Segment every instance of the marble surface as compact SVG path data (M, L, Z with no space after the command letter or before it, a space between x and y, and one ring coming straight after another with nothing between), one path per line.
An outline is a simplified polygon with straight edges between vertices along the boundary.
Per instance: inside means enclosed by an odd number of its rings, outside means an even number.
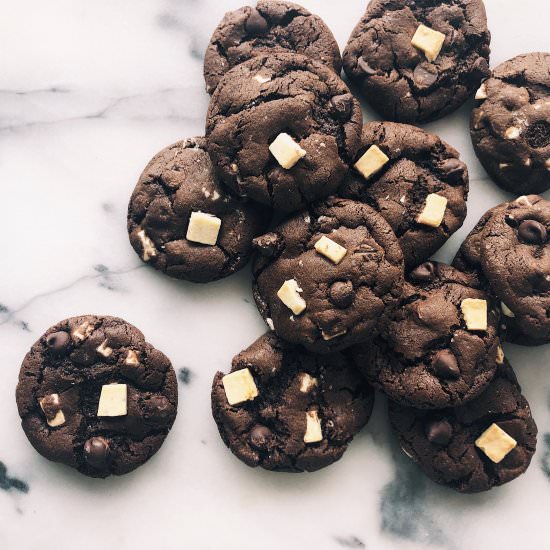
M339 463L316 474L290 475L251 470L232 457L220 440L210 414L209 388L214 371L228 368L231 357L265 330L251 300L249 272L204 287L173 281L142 265L128 244L125 223L127 199L143 166L160 148L182 137L202 134L207 101L202 78L202 55L210 34L225 11L241 4L236 0L3 0L0 22L0 168L2 257L0 275L0 547L4 550L66 549L251 550L367 548L372 549L510 549L522 545L532 550L550 549L550 347L528 349L506 346L540 429L538 449L528 473L510 485L479 496L460 495L429 482L401 455L387 427L384 399L378 399L373 419ZM40 458L32 449L20 428L13 395L20 363L28 348L48 326L67 316L91 312L119 315L138 326L153 344L170 356L180 373L181 406L174 430L157 456L138 471L121 479L92 480ZM486 0L493 40L492 66L519 53L548 48L549 3L539 0ZM470 212L463 228L437 255L448 261L483 211L508 197L490 182L474 157L467 132L469 105L454 115L429 126L461 151L471 170ZM303 4L326 19L342 46L367 3L363 0L303 0ZM376 116L366 108L367 119Z

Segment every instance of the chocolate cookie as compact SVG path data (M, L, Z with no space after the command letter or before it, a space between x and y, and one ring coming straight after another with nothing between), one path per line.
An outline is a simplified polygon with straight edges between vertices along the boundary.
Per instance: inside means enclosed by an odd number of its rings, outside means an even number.
M511 481L526 471L535 452L537 431L528 403L521 393L521 389L509 363L503 358L504 363L499 366L496 376L484 393L474 400L457 408L438 411L425 411L404 407L392 402L389 406L391 424L397 433L404 452L434 481L463 493L474 493L484 491Z
M341 79L330 69L318 62L298 54L278 53L255 57L229 71L221 81L212 97L207 118L207 132L208 148L218 175L229 187L240 195L287 212L297 210L314 200L334 193L348 171L348 165L355 157L361 143L362 115L360 106Z
M365 96L375 109L387 119L403 122L424 122L442 117L461 106L478 87L482 79L489 75L490 34L488 30L483 0L444 0L437 2L422 0L372 0L362 18L353 31L343 55L344 69L349 78Z
M194 138L180 141L162 150L151 160L141 175L130 200L128 211L128 230L131 244L143 261L174 278L203 283L229 276L244 266L249 258L252 246L252 239L264 230L268 219L268 212L252 203L241 200L227 193L216 180L204 138Z
M403 279L403 262L401 249L389 225L375 210L363 203L333 197L324 202L315 204L279 225L274 231L256 239L255 244L260 254L254 264L254 297L262 315L270 327L282 338L317 353L325 353L342 349L375 337L384 321L390 315L400 296Z
M291 2L270 0L260 0L255 7L247 6L226 14L214 32L206 51L204 63L204 73L208 93L212 93L225 73L236 66L259 54L266 54L276 52L287 52L303 54L330 67L339 74L341 70L341 57L338 45L332 33L320 17L312 14L304 8Z
M370 122L363 127L363 145L358 154L358 161L345 179L338 192L339 196L369 203L387 220L396 234L403 251L406 269L410 269L425 261L444 244L449 237L460 228L466 216L466 200L468 195L469 183L467 166L460 160L457 151L438 137L414 126L387 122ZM430 204L435 198L435 205Z
M480 161L489 174L501 188L516 194L541 193L550 188L550 53L532 53L516 57L502 64L494 70L490 78L483 83L476 94L476 105L473 111L471 121L471 136L475 151Z
M176 417L178 399L176 376L169 359L163 354L145 341L143 334L133 326L119 318L87 315L67 319L50 328L32 347L22 363L16 394L18 408L24 430L33 447L47 459L68 465L91 477L102 477L126 474L143 464L161 447Z
M378 339L372 344L366 344L355 347L351 351L355 363L368 380L394 400L402 404L422 409L436 409L459 405L475 398L486 388L495 374L497 351L500 342L497 335L499 315L488 294L478 287L476 279L449 266L434 262L428 262L419 266L408 275L400 305Z
M520 197L495 211L487 223L480 241L480 253L482 270L493 292L500 299L506 330L506 340L529 345L537 345L550 343L550 202L538 196Z
M212 411L223 441L240 460L252 467L260 466L269 470L296 472L318 470L340 459L353 438L370 419L375 393L342 354L337 353L321 356L308 354L278 339L273 333L261 337L233 359L231 373L227 375L219 372L215 375L212 390Z

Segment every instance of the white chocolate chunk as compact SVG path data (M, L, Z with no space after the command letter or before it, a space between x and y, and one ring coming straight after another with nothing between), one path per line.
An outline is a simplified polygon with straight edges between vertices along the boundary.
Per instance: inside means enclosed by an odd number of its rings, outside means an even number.
M90 321L86 321L78 326L72 333L72 335L75 340L84 341L90 336L94 329L94 325L89 322Z
M484 452L487 457L492 461L497 464L501 462L517 445L517 441L504 431L497 424L493 423L488 429L484 431L479 438L475 441L475 445Z
M511 165L508 163L500 163L499 165L499 169L502 169L507 168Z
M447 203L447 199L437 194L432 193L427 196L424 208L417 218L418 223L432 227L439 227L441 224L445 215Z
M477 91L475 97L476 100L483 100L488 98L487 94L486 85L484 82Z
M272 319L271 318L267 318L266 320L266 324L267 324L271 331L274 331L274 324Z
M231 373L223 377L222 381L228 402L231 405L235 405L255 399L258 395L258 390L251 373L249 369L245 368Z
M445 40L445 34L421 24L417 29L411 41L412 45L424 52L426 58L431 62L432 62L439 56Z
M347 332L347 330L343 330L339 332L334 334L328 334L323 331L321 331L322 336L325 341L329 341L341 336L345 335Z
M467 298L462 301L461 306L462 314L463 314L467 329L474 331L479 330L483 331L487 330L487 300Z
M102 385L97 414L98 417L117 417L127 415L127 384L118 384L113 384Z
M355 169L366 179L368 179L382 169L384 165L388 163L390 159L377 145L372 145L360 158L354 165Z
M504 362L505 357L504 352L501 346L500 345L497 348L496 364L502 365Z
M295 279L291 279L285 281L277 293L278 298L292 311L294 315L300 315L306 308L306 301L298 294L302 291L299 287Z
M321 426L321 423L316 410L306 412L306 431L304 437L304 442L307 444L322 441L323 438Z
M270 151L282 168L289 170L302 158L306 155L306 151L299 146L293 139L291 136L285 133L281 133L277 137L271 144L269 148Z
M141 229L137 234L138 237L142 245L143 251L142 257L145 262L149 261L152 258L157 256L157 251L152 240L146 235L145 230Z
M198 243L212 246L216 244L221 225L221 219L211 214L200 212L192 212L190 219L186 236L187 240Z
M550 170L550 158L546 160L545 164L548 170Z
M40 399L39 403L42 410L46 416L46 420L47 424L51 427L58 427L66 423L66 419L64 414L60 407L60 400L58 394L52 394ZM53 407L58 409L52 417L51 415Z
M124 360L124 364L131 366L136 366L140 364L139 357L136 351L132 350L128 350L127 354Z
M346 254L347 253L347 249L329 238L323 235L315 244L315 250L329 259L335 264L339 264Z
M519 128L515 127L509 127L505 132L505 136L506 138L511 140L516 139L520 136L521 133Z
M301 377L300 388L300 392L304 393L308 393L312 388L317 386L318 384L318 380L307 373L302 373Z
M254 80L261 84L268 82L272 79L268 76L264 76L260 74L258 74L254 76Z
M517 203L524 206L533 206L527 196L520 196L514 201Z
M113 350L107 344L107 340L104 340L96 349L96 351L100 354L105 357L109 357L112 354Z
M504 302L501 302L501 310L503 314L507 317L511 318L515 318L515 315L508 307Z

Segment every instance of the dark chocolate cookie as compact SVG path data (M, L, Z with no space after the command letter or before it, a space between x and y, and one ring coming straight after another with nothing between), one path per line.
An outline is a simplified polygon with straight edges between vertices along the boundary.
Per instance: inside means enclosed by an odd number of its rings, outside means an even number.
M550 188L550 53L532 53L516 57L502 64L494 70L490 78L483 83L476 94L476 106L472 113L471 126L471 136L475 151L480 161L489 174L500 187L518 195L543 192Z
M219 177L238 194L287 212L298 210L313 200L325 197L335 192L348 170L348 165L355 157L361 143L362 115L360 106L341 79L330 69L318 62L297 54L279 53L258 56L234 68L224 76L211 99L207 120L208 149Z
M362 18L353 31L343 56L344 66L347 75L368 100L386 119L404 122L424 122L442 117L461 106L478 87L482 79L489 75L490 34L488 30L483 0L444 0L437 2L425 0L372 0Z
M253 467L260 466L269 470L296 472L318 470L340 459L353 438L370 419L375 393L341 353L320 356L306 353L270 334L263 336L233 359L231 373L227 375L219 372L215 375L212 390L212 411L223 441L240 460Z
M526 471L536 448L537 427L531 415L529 405L523 395L514 373L507 361L503 359L504 363L499 366L496 376L483 394L467 404L456 408L437 411L425 411L401 406L391 402L389 406L391 424L397 433L404 452L434 481L463 493L474 493L484 491L511 481Z
M373 344L365 344L352 348L351 353L357 366L370 381L394 400L402 404L422 409L436 409L459 405L475 398L486 388L495 374L497 351L499 346L498 329L498 311L487 293L477 287L476 279L449 266L434 262L428 262L419 266L409 274L400 304L382 334Z
M388 122L370 122L363 127L363 145L358 155L359 162L345 179L338 192L339 196L369 203L387 220L396 234L403 251L406 269L410 269L425 261L444 244L449 237L461 227L467 212L466 203L469 187L468 171L466 166L459 158L459 153L435 135L413 126ZM435 194L446 199L435 205L434 216L426 218L421 215L427 206L428 196ZM360 159L371 157L374 145L387 157L379 155L378 160L362 165Z
M342 62L339 47L332 33L320 17L312 14L304 8L291 2L271 0L259 0L256 7L246 6L226 14L214 32L206 51L204 63L204 73L208 93L212 93L223 76L232 68L259 54L278 52L300 53L321 62L340 74Z
M339 350L375 337L384 321L390 315L400 296L403 279L403 264L402 253L396 237L383 217L366 204L333 197L324 202L315 204L279 225L274 231L256 239L255 244L260 254L254 263L254 297L261 313L268 324L281 338L296 344L301 344L313 352L322 353Z
M33 346L23 361L16 393L17 403L24 431L34 448L47 459L68 465L91 477L103 477L126 474L146 462L162 445L176 417L178 399L176 376L169 359L163 354L145 341L143 334L133 326L119 318L88 315L67 319L50 328Z
M519 197L520 198L496 209L486 225L480 240L480 252L482 272L488 280L491 289L501 302L507 340L528 345L537 345L550 343L550 202L538 196Z
M128 230L131 244L143 261L173 277L190 281L204 283L228 276L243 267L249 258L252 246L252 239L264 230L268 221L268 212L257 205L234 197L225 191L215 178L211 161L206 150L205 138L193 138L180 141L162 150L152 159L142 173L130 200L128 211Z

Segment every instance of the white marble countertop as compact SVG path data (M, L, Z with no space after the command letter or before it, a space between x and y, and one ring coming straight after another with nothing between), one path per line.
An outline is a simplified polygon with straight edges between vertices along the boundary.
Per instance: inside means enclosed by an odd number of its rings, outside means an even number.
M538 450L527 473L511 484L483 495L460 495L432 483L400 454L387 425L384 400L379 397L373 418L340 462L315 474L293 475L251 470L234 458L221 442L210 414L210 384L214 371L228 369L231 357L265 331L251 299L249 272L245 272L205 287L173 281L142 265L129 245L125 225L127 201L140 171L154 153L179 138L202 134L207 101L202 78L202 55L210 35L225 11L239 6L242 0L1 0L0 31L0 166L2 258L0 274L0 549L5 550L67 549L168 550L276 550L308 547L323 550L343 548L394 549L504 550L520 547L538 550L550 549L550 346L533 349L506 346L539 426ZM179 417L163 448L149 463L126 477L103 481L90 479L35 454L20 428L13 394L21 361L28 348L50 324L81 312L119 315L138 326L152 343L169 355L177 369L189 368L188 381L181 377ZM548 49L549 4L543 0L486 0L493 40L492 66L522 52ZM508 197L488 179L470 149L467 106L454 115L428 126L460 150L471 171L469 214L464 227L437 255L448 261L483 211ZM343 47L367 0L303 0L303 5L324 17Z

